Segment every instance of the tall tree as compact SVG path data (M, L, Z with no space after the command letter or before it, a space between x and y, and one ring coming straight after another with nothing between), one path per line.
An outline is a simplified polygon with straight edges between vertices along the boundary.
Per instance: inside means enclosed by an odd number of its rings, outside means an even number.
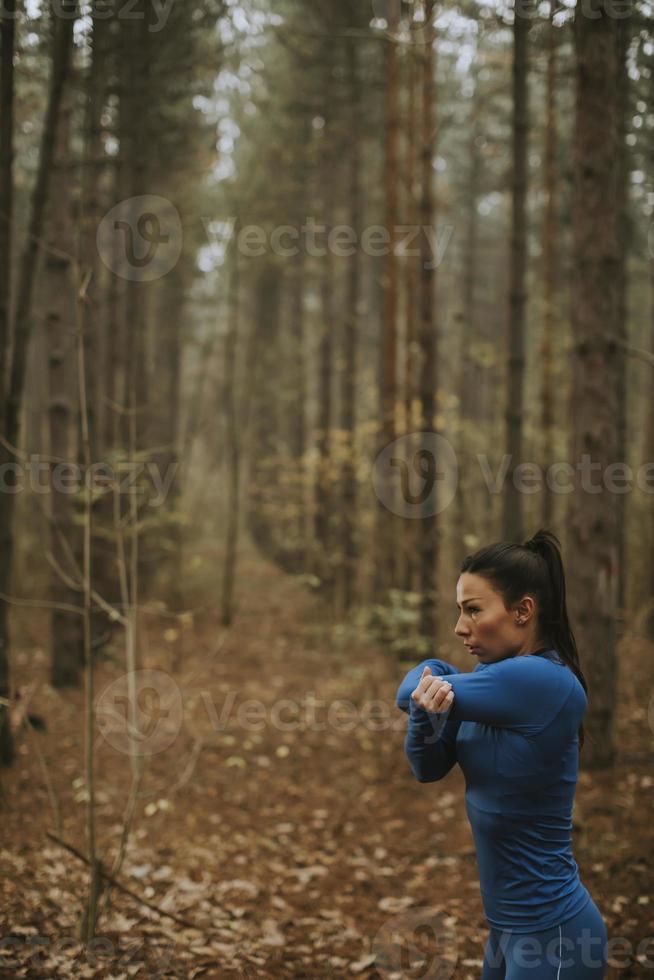
M522 461L523 445L525 349L525 311L526 303L527 239L528 111L528 42L530 22L529 15L530 2L523 0L514 4L513 44L514 48L513 63L512 216L510 267L509 321L507 343L507 364L508 368L505 417L506 425L506 451L511 456L507 472L506 491L503 498L503 536L505 540L519 541L523 534L522 494L514 482L515 469Z
M117 277L111 275L108 289L103 289L96 236L103 209L103 186L112 167L103 147L103 136L108 89L114 84L112 49L114 18L106 19L100 0L92 0L87 38L87 64L84 81L85 108L82 123L83 165L80 169L78 259L87 281L84 302L78 305L78 316L82 317L81 340L85 347L84 358L88 397L86 425L88 429L92 458L100 461L115 444L115 439L106 438L108 421L114 418L112 405L114 394L112 368L121 353L116 331L108 329L107 309L111 309L109 298ZM114 569L114 542L108 539L100 518L103 512L112 515L113 505L112 493L106 492L92 496L92 574L94 587L106 600L115 602L117 598ZM110 637L109 621L104 609L94 606L91 616L94 650ZM79 418L79 465L84 466L84 421ZM77 534L76 544L83 549L83 535ZM80 554L77 564L81 567L84 559Z
M12 265L13 160L14 148L13 132L14 126L14 58L16 5L15 0L8 0L0 9L0 101L2 108L0 115L0 413L4 413L7 376L10 352L11 277ZM10 763L13 758L9 714L3 702L9 699L9 656L6 600L0 595L0 765ZM3 567L7 564L7 548L11 564L11 513L5 510L0 521L0 544L3 550ZM10 578L9 569L0 573L0 589L6 593ZM8 448L0 442L0 463L12 462ZM5 434L4 419L0 419Z
M70 179L72 116L72 101L68 90L63 100L51 181L51 193L45 222L48 246L42 257L41 295L45 306L44 315L49 372L48 411L50 454L57 460L72 461L77 453L77 360L75 354L76 312L75 252ZM54 479L51 484L51 551L55 562L51 571L51 598L56 604L51 613L51 682L54 687L79 686L83 667L83 637L81 616L62 607L80 605L81 589L81 567L70 561L79 557L80 550L75 522L75 501Z
M340 376L341 392L341 427L343 435L342 460L341 466L339 576L337 597L337 609L342 616L353 604L356 567L356 542L355 537L357 497L356 493L355 438L357 376L357 333L360 284L360 263L358 247L349 258L347 273L347 297L342 340L342 363ZM361 214L361 189L360 182L361 160L361 130L362 96L357 41L351 41L347 47L347 81L351 118L352 138L348 166L348 194L349 218L353 229L359 229Z
M290 470L293 476L292 496L294 513L291 536L296 552L295 562L298 572L307 567L306 549L311 537L307 509L305 505L307 436L306 412L307 390L307 345L305 339L305 297L307 265L303 248L299 248L290 273L290 294L289 328L291 337L290 376L287 383L288 404L287 421L291 462ZM295 214L298 228L303 224L307 213L309 167L307 159L311 136L309 121L303 113L296 166Z
M382 334L379 349L379 438L377 451L382 452L396 437L398 330L398 262L396 254L396 230L398 221L399 145L399 59L398 53L399 9L395 2L386 5L385 71L384 86L385 112L384 145L384 183L386 250L383 267L382 289L383 301ZM382 476L386 485L377 506L377 552L374 588L375 594L381 598L386 590L395 584L397 559L395 514L390 507L393 495L391 474L385 471Z
M632 30L631 1L622 8L626 15L618 20L618 88L616 104L618 133L616 180L617 199L616 203L618 244L618 290L616 331L619 338L618 351L618 442L616 459L626 461L628 452L627 382L628 288L627 257L630 243L629 186L629 152L626 140L628 119L630 115L630 92L627 60ZM625 619L626 579L626 495L618 493L616 503L618 511L618 614L621 624Z
M228 460L228 491L226 544L221 593L221 623L227 626L231 624L234 616L234 592L240 512L240 444L238 436L238 423L236 393L236 371L240 313L239 258L237 244L239 225L237 220L234 229L234 240L231 252L228 306L228 328L225 340L223 392L223 404Z
M457 382L459 405L459 458L462 465L456 498L458 526L472 526L474 534L478 534L481 515L474 503L482 499L473 483L469 470L472 458L472 433L477 431L483 417L483 394L484 374L478 362L475 345L480 335L477 316L479 287L479 199L481 191L482 161L480 144L482 140L482 109L480 69L481 52L476 41L470 81L473 87L470 99L470 111L468 119L468 161L464 197L465 233L462 258L461 291L461 313L457 318L460 328L459 366Z
M13 462L11 451L7 446L18 446L20 414L22 407L28 348L32 329L33 289L49 191L54 151L62 98L69 72L73 42L73 26L78 10L76 0L62 0L57 10L52 9L52 57L48 96L25 244L19 267L13 328L13 346L8 386L3 407L3 441L0 445L0 465ZM15 492L0 493L0 546L4 558L0 566L0 594L5 595L10 591L13 556L12 522L14 512ZM8 689L9 644L7 606L5 599L0 602L0 691ZM4 707L0 704L0 749L4 765L12 761L11 740L8 730L8 719ZM8 483L15 479L7 469Z
M547 33L546 106L544 165L545 204L543 226L543 270L544 316L541 355L542 399L541 427L542 431L542 453L546 466L554 461L554 341L557 336L558 278L558 241L557 236L558 214L558 179L557 156L558 137L557 120L557 61L559 28L555 24L556 1L550 0ZM546 485L543 491L543 525L549 527L552 521L554 496L551 488Z
M614 496L601 485L601 476L617 458L620 360L617 344L619 296L618 224L615 163L619 152L619 52L618 21L606 11L601 0L591 0L582 8L577 6L574 23L576 58L576 117L573 220L574 224L574 259L572 304L573 350L573 430L571 458L577 467L585 461L595 468L580 482L570 500L568 541L569 545L570 610L590 691L587 727L589 738L583 760L591 767L611 766L614 756L614 710L617 689L616 628L618 589L619 522ZM590 480L597 488L599 472L601 492L589 492Z
M0 93L2 109L0 116L0 405L4 404L10 338L11 252L13 196L14 112L14 61L16 6L15 0L9 0L0 8Z
M644 437L644 459L648 461L654 460L654 385L650 384L648 388L647 415ZM649 351L654 358L654 240L650 240L648 261L649 285ZM654 581L654 508L650 507L648 525L646 529L646 537L648 552L645 565L648 573L647 581ZM648 144L645 151L650 170L650 181L654 181L654 128L650 131ZM649 66L649 105L654 108L654 57L652 55ZM649 637L654 641L654 600L651 605L646 618L646 630ZM654 192L654 185L649 185Z
M331 247L327 246L320 265L320 320L318 350L318 384L316 434L315 534L317 545L315 571L322 583L332 590L334 583L334 569L333 564L335 545L332 522L333 500L332 472L333 452L332 426L333 420L332 380L333 376L335 303L335 265ZM336 159L330 107L330 86L326 85L326 124L323 130L326 147L319 165L320 180L323 190L320 203L323 210L323 222L328 236L334 224L335 195L334 190Z
M405 148L402 161L403 180L402 225L417 228L419 221L417 191L420 185L419 174L420 75L422 51L420 29L421 23L412 19L417 11L415 7L408 11L408 41L405 47L403 88L405 101L402 111ZM417 414L419 392L418 388L419 352L418 334L420 267L414 250L403 256L404 360L404 406L403 417L406 449L417 441L413 433L420 426ZM407 592L413 591L419 563L418 558L421 534L420 521L408 520L398 536L398 550L402 560L398 581Z
M435 81L436 65L434 16L435 18L435 0L424 0L424 43L422 47L420 145L420 199L419 206L420 224L423 229L436 227L436 211L433 164L436 136L436 92ZM424 233L420 242L419 329L418 338L420 355L419 391L421 432L433 432L435 425L436 396L438 381L436 338L437 334L436 311L436 272ZM438 489L436 484L425 498L426 511L420 519L419 566L419 587L422 597L420 613L420 629L423 636L433 642L436 632L436 592L435 585L437 552L437 514L427 512L433 502L433 494ZM438 460L432 460L432 465L438 465Z
M255 285L254 318L251 328L257 339L254 343L256 354L255 374L252 380L253 399L252 412L252 447L248 488L249 502L247 514L249 530L255 545L273 561L281 554L279 529L275 525L275 491L278 485L279 471L280 422L276 396L276 379L274 367L279 358L279 341L281 290L281 274L276 264L268 259L263 259Z

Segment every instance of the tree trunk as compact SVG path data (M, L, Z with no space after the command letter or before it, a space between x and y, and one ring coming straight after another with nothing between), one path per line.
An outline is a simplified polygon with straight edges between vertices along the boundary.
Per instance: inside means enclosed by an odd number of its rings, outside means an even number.
M185 256L181 256L177 263L156 286L156 344L153 354L153 364L156 386L152 386L149 408L150 424L148 441L153 448L151 461L165 490L165 499L151 503L157 513L157 524L149 535L149 563L153 569L165 569L170 566L172 574L157 577L155 584L159 595L164 597L169 610L177 612L183 609L182 544L181 528L175 514L180 489L179 464L180 375L182 358L182 337L185 322L187 269Z
M111 272L106 290L102 290L101 269L96 242L97 229L103 213L102 185L105 168L102 138L102 115L111 64L110 53L112 21L100 16L98 3L94 2L91 9L90 60L86 78L85 145L85 165L82 171L80 257L83 269L90 278L86 292L85 302L80 305L79 313L82 317L82 340L85 348L86 388L88 392L87 419L92 460L107 460L107 452L115 447L115 439L107 433L109 421L114 419L114 412L109 403L115 399L112 369L120 350L120 343L115 322L110 328L110 293L116 289L117 277ZM105 491L93 499L92 542L92 575L94 588L108 601L115 602L119 599L115 582L115 548L105 532L113 523L113 501L111 492ZM110 639L112 627L105 611L94 606L91 615L92 648L96 650ZM79 432L80 465L84 449L82 435L84 424L79 419ZM81 545L83 535L78 535L76 541Z
M96 360L96 394L103 395L92 434L93 448L98 457L107 461L123 458L128 439L126 412L128 407L127 384L127 363L128 335L132 329L125 313L127 279L121 275L100 269L103 275L102 305L95 320L94 334L99 340L96 350L100 363ZM110 20L94 19L93 30L92 74L89 80L89 100L94 105L97 98L95 90L97 73L104 71L110 77L116 76L119 95L115 137L120 141L121 151L117 159L108 161L109 175L107 198L105 205L107 209L130 196L130 179L128 161L130 150L127 119L126 72L122 62L130 40L123 33L134 26L129 23L117 23L115 15ZM112 605L121 605L123 601L119 570L114 510L116 490L112 489L100 495L94 503L94 515L93 568L94 588ZM109 640L116 627L102 611L93 609L93 629L94 645ZM125 240L118 233L110 240L112 269L120 269L125 253ZM95 145L97 117L89 104L88 121L91 148ZM95 307L96 291L92 280L89 293L92 312ZM95 390L90 386L90 396Z
M122 445L133 447L137 453L148 448L150 417L148 413L147 329L151 306L149 301L153 294L150 283L141 279L130 255L130 249L137 236L136 230L143 215L140 197L149 193L152 176L148 146L150 80L148 76L150 63L150 48L153 37L148 31L148 16L146 0L138 0L135 6L135 19L125 19L121 29L124 33L125 47L121 54L121 97L120 102L121 150L124 154L125 182L130 203L127 236L123 246L130 267L125 289L124 315L126 326L126 411L123 416ZM147 594L153 571L153 562L149 561L151 543L150 532L139 535L139 558L138 579L140 594ZM121 500L121 506L131 511L131 500ZM136 515L141 515L137 497Z
M225 418L228 494L226 511L227 531L221 598L221 623L227 627L232 623L234 614L233 600L240 514L240 447L239 426L236 407L236 355L239 338L239 319L240 299L239 295L238 228L237 224L234 230L234 243L229 287L228 330L225 340L223 407Z
M418 46L412 32L406 53L407 63L406 153L404 165L405 171L404 178L406 217L406 224L416 224L418 220L415 193L417 169L418 85L418 69L419 65ZM418 266L414 256L406 256L404 263L406 300L405 305L406 326L405 331L405 431L410 432L417 422L414 409L417 396L416 369L416 350L417 346L416 327L417 298L419 281L417 272ZM410 582L415 563L409 560L406 567L407 587L410 588Z
M530 21L526 16L518 16L517 4L514 17L513 104L513 162L512 185L512 220L508 341L507 358L508 370L505 418L506 428L506 450L511 459L507 472L506 489L503 498L503 536L505 540L519 542L523 535L522 495L514 483L514 469L523 462L524 369L527 250L528 246L526 220L528 117L528 36ZM519 7L526 13L526 4Z
M478 208L482 163L479 143L481 136L480 115L479 72L476 63L471 68L474 90L471 101L469 152L469 173L465 197L465 235L461 284L461 307L458 388L459 400L459 462L461 466L456 497L456 525L461 528L470 527L475 538L480 538L484 500L488 492L477 485L474 476L474 435L478 430L483 414L482 396L484 377L475 357L475 343L481 337L477 320L477 301L479 219ZM477 48L475 54L479 57Z
M619 131L618 108L618 21L606 13L600 0L591 0L588 9L576 11L577 106L573 224L574 228L574 259L572 307L574 379L572 461L578 467L584 455L598 468L588 479L597 487L599 475L618 458L619 370L620 360L616 341L619 298L618 280L619 268L615 161L618 157ZM617 690L616 627L618 588L619 525L614 495L606 491L591 493L580 482L571 500L568 533L571 623L576 631L582 665L589 684L590 693L586 724L589 737L583 758L589 767L610 767L614 758L614 708Z
M646 585L645 600L648 604L645 621L645 631L648 638L654 641L654 601L650 584L654 579L654 508L648 505L648 520L646 528L646 542L647 554L645 566L647 573L645 581ZM654 461L654 384L650 383L648 389L647 420L645 428L644 451L643 458L645 462ZM649 247L649 299L650 303L649 332L649 351L654 357L654 241ZM650 180L654 179L654 132L651 132L648 150L650 165ZM650 61L650 104L654 104L654 56ZM650 183L650 190L654 189Z
M650 584L654 579L654 509L649 505L649 518L646 530L646 546L648 550L645 566L648 572L647 581L646 602L650 605L646 612L645 625L645 631L648 638L654 642L654 601L652 597ZM645 431L644 454L644 461L650 463L654 460L654 385L650 384L649 389L649 401ZM649 345L650 352L654 357L654 255L650 253L649 270L650 304ZM651 79L654 84L654 70L652 70Z
M618 298L616 331L621 342L618 346L618 388L617 460L628 461L627 406L627 382L628 362L626 349L628 320L627 299L628 295L627 262L630 240L629 195L630 171L629 153L626 141L627 121L630 117L629 83L627 57L632 29L631 9L629 15L618 20L618 67L617 114L618 140L616 164L618 259L617 280ZM621 635L626 613L626 515L627 499L625 494L617 494L616 505L618 513L618 608L619 624L618 635Z
M360 282L359 253L358 247L348 261L346 312L343 331L343 360L341 370L341 426L344 442L342 447L343 459L341 470L339 574L337 598L337 612L341 617L354 603L357 552L355 535L357 499L355 452L357 361L357 335ZM361 93L356 42L347 46L349 98L352 130L352 142L349 154L349 216L352 227L358 231L361 219L360 199L361 195L360 179L361 151L359 135L361 127Z
M546 119L545 142L545 207L543 229L543 274L544 308L543 338L541 352L542 398L541 426L542 430L542 456L545 468L554 463L554 404L555 394L554 371L554 340L557 335L556 327L560 322L557 312L558 265L557 260L558 243L557 238L558 220L557 151L558 142L557 111L556 103L558 30L554 22L555 2L551 0L547 38ZM554 493L546 483L543 489L543 503L542 522L545 527L551 526L553 518Z
M275 561L278 554L277 538L274 532L274 502L278 476L279 462L277 457L279 437L278 413L276 407L276 383L274 365L279 355L279 324L281 291L279 270L271 262L266 262L258 275L255 290L254 322L252 326L253 338L251 349L253 356L253 377L246 379L252 390L252 408L249 488L248 527L253 541L262 554Z
M10 325L11 305L12 250L14 88L15 0L6 0L0 11L0 99L2 106L0 117L0 423L4 435L7 435L4 419L6 385L11 346ZM8 608L5 600L0 595L0 699L9 700L10 692L9 663ZM11 563L11 533L10 522L12 510L0 515L0 544L3 556L0 589L5 593L9 591ZM14 760L8 709L0 700L0 765L9 765ZM0 464L11 462L11 456L5 446L0 443Z
M293 260L293 266L290 276L290 312L289 323L291 339L290 364L291 375L288 385L287 422L292 470L292 485L289 489L289 501L294 509L289 525L289 544L294 555L289 554L289 560L297 573L308 570L310 564L309 547L313 535L306 498L308 486L306 461L307 439L306 412L307 388L307 354L305 340L304 300L306 267L304 249L300 248ZM299 153L297 187L297 219L299 228L306 219L308 171L305 161L310 138L309 125L305 124L302 129L302 138Z
M398 275L395 245L398 205L398 184L399 178L398 155L399 130L398 93L397 11L394 4L389 4L387 10L388 34L385 44L385 154L384 177L385 222L388 241L383 268L383 318L379 368L379 400L380 420L377 453L393 442L396 436ZM380 601L388 588L396 584L397 564L395 513L392 508L394 493L392 472L386 470L380 474L384 487L377 501L376 525L377 529L373 592Z
M334 265L331 249L327 249L321 261L320 293L321 297L321 319L318 352L318 405L316 441L315 536L318 549L314 559L314 571L325 587L331 590L334 584L334 539L331 518L334 497L331 436L332 412L333 336L335 313L334 292L335 288ZM327 236L333 223L333 173L324 177L326 190L324 222ZM332 170L334 161L330 160L327 170Z
M12 360L8 387L3 408L4 436L9 445L17 446L28 348L32 325L33 287L47 201L62 96L70 65L74 20L77 13L77 0L62 0L63 8L74 16L53 16L53 53L47 105L41 141L38 166L32 198L25 246L19 269L13 334L14 338ZM3 557L0 567L0 593L6 594L10 591L13 556L12 522L14 511L15 492L0 493L0 545ZM9 640L6 602L0 602L0 692L8 687ZM12 762L10 737L7 733L8 722L5 711L0 705L0 748L4 765ZM0 466L13 462L11 452L0 442ZM8 470L6 483L15 485L15 476Z
M404 427L401 434L409 437L404 442L411 453L417 440L414 433L420 427L419 406L419 342L418 329L420 280L419 265L414 246L402 259L403 275L405 323L404 340ZM404 211L401 224L415 228L419 225L418 201L416 192L419 185L419 175L420 101L421 39L415 35L419 22L409 24L409 42L406 48L406 104L405 153L403 163ZM417 585L421 531L419 520L405 520L397 545L403 564L399 571L399 582L405 591L413 592ZM412 18L414 12L410 9L407 17Z
M421 431L431 433L435 428L436 393L438 385L436 339L437 335L436 308L436 274L426 237L423 233L420 238L421 243L419 344L420 356L419 388ZM425 33L422 54L422 93L420 146L421 154L421 195L419 209L421 228L436 228L436 211L433 186L434 172L432 164L436 139L435 36L434 26L435 0L425 0ZM438 531L437 514L427 513L437 489L436 484L425 499L425 513L420 517L419 568L419 590L421 594L420 629L422 636L434 643L436 635L436 563L438 551L437 537Z
M0 99L2 106L0 117L0 406L4 405L8 360L10 351L11 279L13 188L13 160L14 148L13 141L14 119L14 59L16 7L15 0L5 0L0 10Z
M70 100L66 93L63 102L52 174L50 199L46 224L49 246L42 258L43 266L41 282L45 297L45 322L49 370L49 399L48 410L50 455L72 464L77 455L77 360L74 342L77 310L72 219L68 172L71 120ZM80 585L76 591L55 569L51 570L50 599L59 604L81 605L81 565L71 561L71 553L77 562L81 554L78 530L74 521L76 505L72 495L64 491L56 478L51 481L51 550L57 566ZM55 607L51 614L51 655L50 674L52 687L80 686L83 664L83 622L81 616ZM56 477L57 470L51 470L51 476Z

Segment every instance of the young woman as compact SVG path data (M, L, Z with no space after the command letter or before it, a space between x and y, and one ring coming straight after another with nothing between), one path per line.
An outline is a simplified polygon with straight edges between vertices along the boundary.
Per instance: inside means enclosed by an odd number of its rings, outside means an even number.
M607 973L607 930L601 914L580 878L571 847L572 814L588 692L566 608L565 579L557 537L542 529L524 545L498 542L464 559L456 588L459 617L454 631L477 662L471 673L461 673L447 662L430 658L408 672L397 691L396 705L410 714L404 747L413 773L420 782L440 781L458 761L466 780L465 804L476 847L482 901L490 932L485 947L482 980L601 980Z

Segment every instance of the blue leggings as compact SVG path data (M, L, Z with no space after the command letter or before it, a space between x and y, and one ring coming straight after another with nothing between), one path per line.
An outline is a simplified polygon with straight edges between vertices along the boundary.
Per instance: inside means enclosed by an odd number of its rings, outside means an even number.
M516 934L509 930L501 930L492 927L486 944L481 980L603 980L607 973L608 941L606 925L592 898L576 916L547 930L524 934Z

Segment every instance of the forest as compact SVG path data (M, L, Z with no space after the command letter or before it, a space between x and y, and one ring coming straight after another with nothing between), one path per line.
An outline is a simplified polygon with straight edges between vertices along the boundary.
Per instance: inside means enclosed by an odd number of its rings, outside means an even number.
M654 914L651 884L654 694L654 6L645 0L0 0L0 977L346 977L478 980L486 931L460 770L433 787L415 782L403 750L406 721L394 696L406 670L431 657L471 670L457 624L457 580L465 557L494 542L522 543L541 528L557 535L565 567L568 611L589 693L572 830L576 862L610 929L609 978L646 977L654 966Z

